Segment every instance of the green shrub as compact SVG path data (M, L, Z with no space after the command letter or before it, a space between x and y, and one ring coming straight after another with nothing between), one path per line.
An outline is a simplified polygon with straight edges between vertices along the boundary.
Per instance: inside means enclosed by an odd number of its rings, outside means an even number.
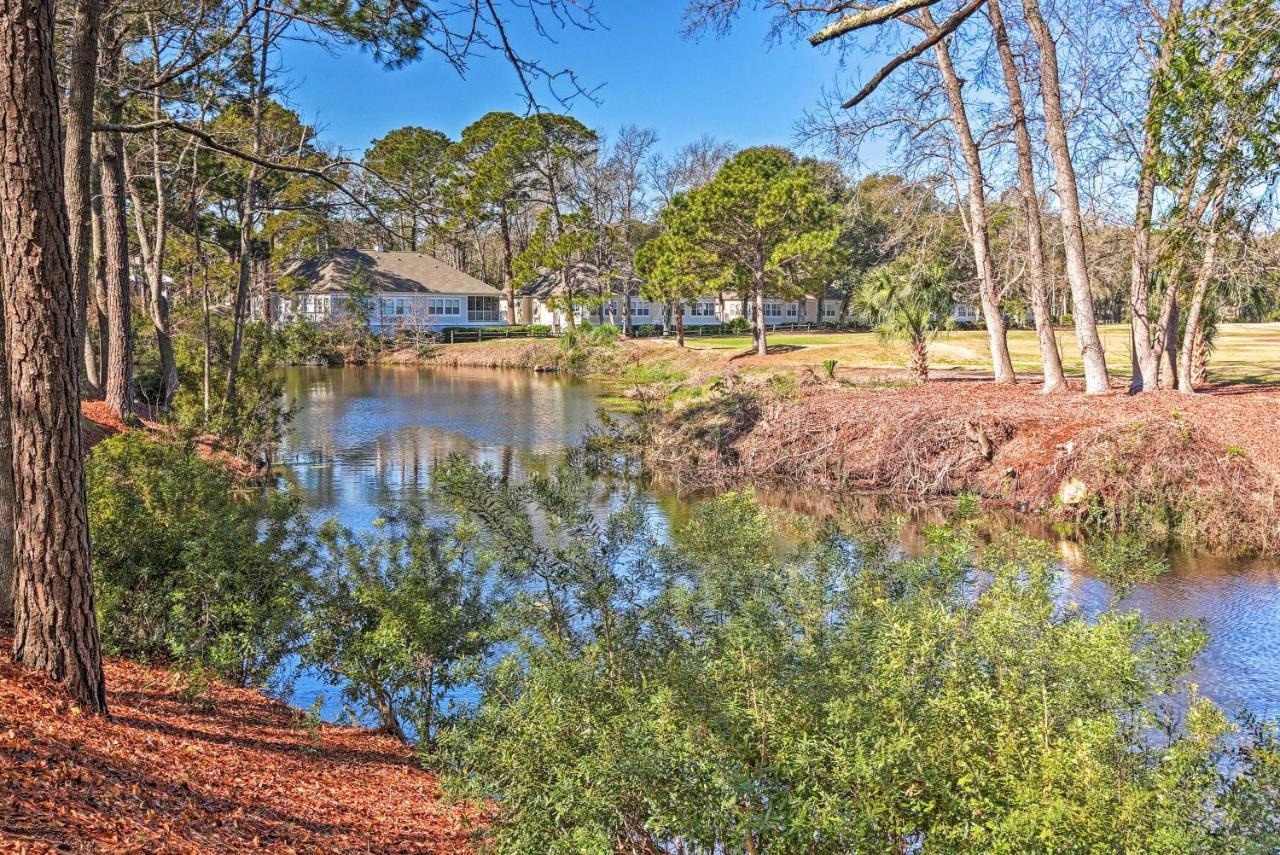
M294 496L276 491L260 501L256 496L237 496L228 475L188 446L149 439L134 431L105 440L94 447L87 463L88 502L99 625L105 649L129 656L171 658L201 663L242 684L265 681L297 643L301 626L299 606L308 576L306 525Z
M211 332L210 408L205 410L203 380L203 346L199 339L185 336L177 339L175 349L180 382L171 417L185 432L214 434L242 459L258 463L270 463L284 428L293 415L284 402L278 339L263 323L253 322L245 325L237 384L237 394L233 400L226 400L227 370L232 334L230 318L214 317Z
M483 648L489 617L482 572L464 545L445 531L428 526L420 509L406 508L380 522L382 534L357 535L331 521L318 531L322 555L307 613L308 642L303 651L303 660L340 688L344 699L376 714L383 730L403 740L416 735L427 749L449 716L442 699L456 684L461 661Z
M751 327L750 321L744 317L736 317L728 321L727 328L734 333L743 333L749 331Z
M340 333L336 328L329 326L322 326L302 317L295 317L291 322L277 331L275 344L282 362L290 365L317 364L333 365L342 362Z
M809 545L787 550L784 532L750 495L731 494L703 503L667 546L650 527L639 500L621 500L604 520L594 511L587 482L574 470L512 486L490 472L455 463L441 486L483 536L473 548L489 554L509 600L501 611L502 643L485 659L475 713L443 736L433 763L455 798L491 801L498 807L480 842L489 851L508 853L647 852L1139 852L1270 851L1276 842L1280 752L1272 725L1237 728L1183 681L1206 638L1195 626L1156 624L1121 609L1086 616L1056 598L1056 558L1045 546L1010 537L982 547L967 523L929 530L927 554L911 560L877 537L830 528Z

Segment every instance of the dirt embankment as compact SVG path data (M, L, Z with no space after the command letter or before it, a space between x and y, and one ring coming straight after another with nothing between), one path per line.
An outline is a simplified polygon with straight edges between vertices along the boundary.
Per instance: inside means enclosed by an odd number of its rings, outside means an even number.
M464 367L538 370L558 367L561 356L557 341L553 339L513 339L488 342L436 346L419 351L410 349L390 352L379 361L386 364L409 365L430 365L446 367Z
M86 400L81 403L81 430L84 448L88 450L101 441L127 430L142 430L155 437L173 437L177 435L172 427L142 415L133 426L124 424L101 400ZM238 481L249 481L263 476L264 470L259 466L238 456L223 446L217 437L206 435L195 438L192 443L203 458L219 464Z
M354 728L308 724L298 712L255 691L214 684L198 691L164 668L111 659L104 664L111 718L81 714L49 680L22 670L0 656L0 851L172 853L267 851L276 852L467 852L468 832L476 820L441 800L435 779L417 766L409 749L389 737ZM12 646L11 638L0 635L0 646Z
M1215 549L1280 551L1280 448L1274 436L1280 422L1280 389L1231 385L1192 397L1169 393L1132 397L1119 392L1097 397L1075 393L1045 397L1032 383L1009 388L972 380L937 381L923 386L845 384L819 380L811 374L799 380L732 377L691 398L670 397L647 416L647 465L657 475L687 488L758 482L829 490L878 489L941 496L970 491L1020 510L1044 514L1053 520L1103 527L1119 526L1192 541Z

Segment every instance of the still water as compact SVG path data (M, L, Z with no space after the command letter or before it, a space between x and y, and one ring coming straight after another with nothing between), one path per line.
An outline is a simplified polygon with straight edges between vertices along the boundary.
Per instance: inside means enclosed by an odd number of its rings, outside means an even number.
M480 369L426 369L379 367L290 368L286 380L286 397L297 413L286 434L280 454L285 479L297 487L316 521L333 517L354 530L366 529L384 507L419 495L429 485L432 467L451 453L462 453L511 477L552 468L564 449L578 442L594 423L599 389L590 383L552 375ZM1260 715L1280 715L1280 560L1232 560L1178 552L1170 555L1170 572L1134 590L1128 601L1151 618L1201 620L1212 639L1199 660L1195 677L1202 693L1234 711L1243 708ZM1027 520L1011 523L1055 544L1066 568L1063 597L1087 609L1097 607L1109 597L1106 585L1089 574L1079 545ZM763 491L763 500L810 513L848 512L848 502L829 497ZM290 691L290 702L307 708L322 694L327 718L338 714L337 691L305 676ZM645 495L650 512L660 527L675 525L688 512L688 503L667 492L651 491ZM903 546L910 550L930 512L925 508L903 532ZM855 500L864 513L880 504L871 496Z

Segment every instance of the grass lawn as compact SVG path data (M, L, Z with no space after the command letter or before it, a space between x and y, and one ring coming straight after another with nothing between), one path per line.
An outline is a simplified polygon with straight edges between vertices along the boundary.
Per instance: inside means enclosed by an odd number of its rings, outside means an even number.
M895 343L882 343L874 333L800 334L770 335L769 345L797 348L770 357L770 361L819 366L827 359L836 359L845 368L900 368L906 364L906 349ZM1280 323L1262 324L1222 324L1219 329L1216 350L1211 361L1211 374L1219 378L1261 382L1280 382ZM991 362L984 330L943 332L930 346L930 367L941 370L956 368L987 370ZM1130 372L1129 326L1110 325L1100 328L1112 376L1127 377ZM1016 371L1038 374L1040 367L1037 339L1033 330L1012 330L1007 338ZM716 338L700 338L695 335L685 339L690 348L712 351L748 351L753 344L750 335ZM1066 372L1077 375L1081 370L1081 360L1073 329L1063 328L1056 332Z

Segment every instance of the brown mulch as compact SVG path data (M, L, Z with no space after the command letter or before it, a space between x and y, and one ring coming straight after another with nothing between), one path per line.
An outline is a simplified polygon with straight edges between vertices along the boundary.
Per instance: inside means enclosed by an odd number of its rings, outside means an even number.
M42 852L217 853L256 850L275 852L383 852L464 853L473 816L442 801L434 777L417 767L409 749L392 738L359 729L325 725L316 731L301 725L298 712L255 691L214 684L198 702L180 699L180 680L164 668L111 659L104 663L111 717L85 715L45 678L21 670L4 656L0 658L0 851ZM12 639L0 635L0 646L8 649Z

